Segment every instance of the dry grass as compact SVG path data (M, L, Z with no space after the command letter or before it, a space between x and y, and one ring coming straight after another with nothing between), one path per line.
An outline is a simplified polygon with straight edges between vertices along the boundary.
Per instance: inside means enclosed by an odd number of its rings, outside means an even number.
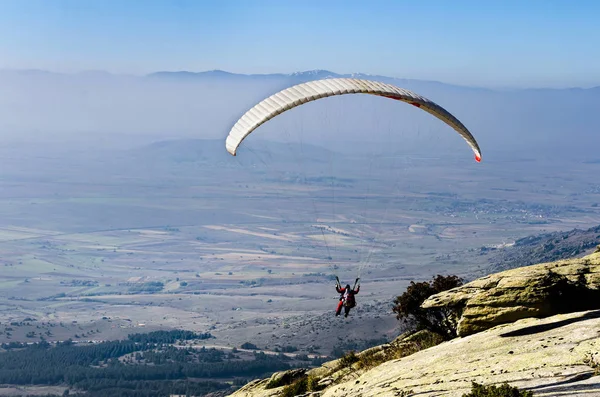
M593 354L587 354L585 359L584 360L585 364L590 366L594 371L594 375L596 376L600 375L600 365L594 358Z
M432 332L426 331L421 331L407 337L400 341L392 344L389 347L382 350L372 350L360 355L357 361L359 369L371 369L385 362L405 357L413 354L419 351L438 345L444 341L443 337Z
M284 387L280 395L282 397L292 397L303 394L309 392L321 391L324 388L319 385L320 378L313 376L303 377Z

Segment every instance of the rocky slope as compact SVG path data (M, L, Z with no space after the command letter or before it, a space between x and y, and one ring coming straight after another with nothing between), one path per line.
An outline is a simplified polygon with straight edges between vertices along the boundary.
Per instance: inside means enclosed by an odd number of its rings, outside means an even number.
M462 316L458 323L457 331L459 336L466 336L501 324L510 323L523 318L548 316L553 314L595 309L600 307L600 251L585 257L527 266L485 276L457 288L432 296L422 304L423 308L442 307L457 307L462 310Z
M490 248L482 249L481 253L488 254L487 262L491 265L490 272L497 272L514 268L540 263L572 258L582 256L590 253L589 250L594 248L598 243L600 239L600 225L586 230L576 229L565 231L541 234L522 238L515 241L514 245L503 248Z
M473 381L487 385L508 382L513 386L534 391L538 396L573 395L600 395L600 309L600 299L589 299L598 293L600 285L600 252L582 258L567 260L515 269L482 278L460 287L432 297L425 303L431 307L442 304L464 305L463 316L459 324L467 335L412 353L425 345L434 343L423 333L402 337L390 344L377 347L361 353L351 360L335 360L315 369L276 374L270 379L254 381L237 391L233 396L277 396L290 389L286 384L299 385L302 379L306 379L304 387L297 387L298 395L331 397L370 396L461 396L469 391ZM580 310L584 306L572 299L584 295L586 305L595 310ZM562 314L554 314L552 310L567 311ZM552 294L557 291L559 295L558 299Z

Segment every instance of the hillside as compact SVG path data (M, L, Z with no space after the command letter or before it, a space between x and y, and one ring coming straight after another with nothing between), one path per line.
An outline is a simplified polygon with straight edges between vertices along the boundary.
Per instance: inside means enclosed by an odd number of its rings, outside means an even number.
M432 337L422 333L402 336L390 344L370 349L355 356L327 363L319 368L304 372L295 371L276 374L269 380L255 381L238 390L233 396L276 396L283 391L284 383L299 384L299 379L307 379L306 388L316 390L310 395L327 397L374 396L461 396L469 391L472 382L488 385L506 382L520 388L534 391L534 395L600 395L599 357L600 341L600 302L597 298L600 288L600 250L586 257L525 267L504 272L468 284L433 296L427 302L445 302L457 296L467 301L466 307L476 308L479 304L479 314L485 318L487 312L481 311L500 301L540 301L542 305L517 321L495 325L491 322L479 332L435 345ZM545 287L536 288L540 274L553 274L560 274L553 287L565 282L580 286L592 298L587 301L590 310L570 311L553 300L552 293L547 296ZM494 293L501 286L507 289L504 294ZM562 303L570 300L574 296L565 296ZM495 312L496 318L502 320L502 313ZM480 297L488 291L487 300ZM548 308L556 312L541 312ZM513 293L507 293L512 285Z
M482 248L481 252L489 252L488 261L491 265L489 272L495 272L538 263L556 261L562 259L578 257L588 254L600 241L600 225L586 230L574 229L569 231L548 233L530 236L519 239L511 246L503 248Z

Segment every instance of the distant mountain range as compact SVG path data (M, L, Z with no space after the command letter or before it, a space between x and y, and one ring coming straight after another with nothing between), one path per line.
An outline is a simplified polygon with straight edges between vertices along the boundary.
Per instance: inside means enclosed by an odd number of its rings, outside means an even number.
M600 92L600 85L589 88L574 87L570 88L528 88L503 90L471 86L466 86L446 83L438 81L400 78L362 73L342 74L327 70L320 69L287 73L248 74L236 73L220 70L213 70L196 72L188 71L159 71L140 76L121 74L115 74L100 70L84 71L71 74L47 71L39 69L31 69L9 70L0 70L0 74L41 75L54 75L109 78L118 77L163 79L180 80L186 81L195 80L199 81L204 80L278 80L293 81L297 83L314 80L333 78L351 78L366 79L389 82L397 85L408 84L426 84L477 90L507 92L536 91L595 91Z
M396 78L378 75L372 75L363 73L341 74L326 70L313 70L286 74L282 73L262 74L241 74L233 73L221 70L214 70L210 71L197 72L181 71L163 71L152 73L145 76L149 78L178 80L183 81L217 80L221 79L250 80L262 80L281 81L290 84L297 84L308 81L333 78L352 78L382 81L401 86L404 85L421 84L440 86L455 87L463 89L488 90L484 88L480 88L454 85L435 81Z
M533 157L554 158L558 156L592 162L600 159L596 149L600 144L600 86L592 88L495 90L484 88L459 86L435 81L412 80L360 73L340 74L325 69L283 74L238 74L220 70L198 72L182 71L161 71L143 76L116 75L100 71L65 74L36 70L3 70L0 75L0 139L17 136L49 139L115 133L163 139L222 139L237 119L256 102L286 87L310 80L338 77L351 77L381 81L414 91L436 102L457 116L473 133L481 145L484 161L489 160L489 153L517 151ZM385 99L354 95L321 100L318 106L307 105L291 111L260 127L262 138L276 138L281 131L302 131L305 141L322 146L328 143L366 142L391 136L409 147L419 133L428 135L415 145L436 144L438 149L468 154L468 148L438 120L420 111Z

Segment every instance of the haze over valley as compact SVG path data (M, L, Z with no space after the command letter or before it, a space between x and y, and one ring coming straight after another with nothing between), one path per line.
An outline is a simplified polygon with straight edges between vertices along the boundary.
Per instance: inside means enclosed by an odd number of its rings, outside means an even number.
M217 338L213 344L233 347L249 341L271 350L293 332L295 345L303 351L317 344L328 355L335 344L338 320L330 315L337 301L332 278L334 272L349 283L361 273L363 286L355 316L350 339L391 337L399 331L388 302L411 280L423 280L441 272L473 277L495 264L485 259L497 249L508 249L518 238L537 234L600 225L600 188L594 178L600 166L593 152L577 149L594 146L594 137L577 128L581 110L573 105L560 110L565 116L548 131L538 127L523 135L524 126L539 121L548 108L562 106L566 94L574 101L600 103L599 90L528 90L509 92L380 78L421 92L465 118L482 147L483 163L474 162L462 140L438 120L406 105L367 96L329 98L282 115L244 141L236 158L226 153L223 140L233 119L254 101L294 82L335 75L329 72L300 73L292 75L248 76L211 72L202 74L160 73L145 77L70 75L36 72L3 72L12 91L3 93L3 101L13 103L12 112L6 112L2 153L1 223L3 324L26 319L67 324L65 331L53 337L60 340L91 328L102 332L85 338L103 340L126 335L134 328L208 330ZM43 138L34 141L27 133L45 125ZM596 128L596 114L586 114L586 129ZM11 335L11 340L26 340L27 329ZM498 101L511 97L515 102L498 108ZM529 101L528 112L519 112L523 100ZM37 117L16 117L17 110ZM371 317L382 318L382 322L361 321ZM14 96L18 92L29 92L27 97Z

